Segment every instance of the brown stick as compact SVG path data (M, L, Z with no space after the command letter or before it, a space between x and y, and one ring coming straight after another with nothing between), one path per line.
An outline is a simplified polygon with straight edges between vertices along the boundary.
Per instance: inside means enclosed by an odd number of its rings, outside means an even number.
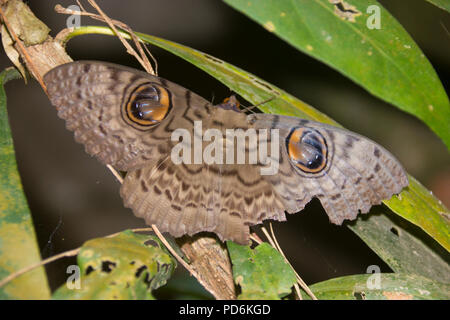
M190 266L197 273L199 282L218 300L232 300L236 299L235 285L234 284L230 259L229 260L228 252L223 244L218 242L215 237L195 236L193 237L183 237L176 240L183 252L190 260Z

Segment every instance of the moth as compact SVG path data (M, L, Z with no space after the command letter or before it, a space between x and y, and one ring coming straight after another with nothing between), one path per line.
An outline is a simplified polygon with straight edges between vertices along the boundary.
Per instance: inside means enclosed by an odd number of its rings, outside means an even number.
M215 106L195 93L169 81L135 69L104 62L78 61L59 66L49 71L44 77L50 99L69 130L73 131L77 142L84 144L86 152L101 161L127 173L120 190L125 205L150 225L155 224L163 232L168 232L175 237L206 231L216 233L221 240L231 240L241 244L249 243L249 226L262 223L266 219L285 221L286 213L297 213L313 198L318 198L332 223L340 225L345 219L354 220L359 212L367 213L371 207L399 192L408 185L407 175L397 160L381 146L362 136L344 129L295 117L254 113L247 115L230 102ZM225 136L224 140L231 142L225 134L231 130L258 134L240 144L220 145L210 154L215 157L222 152L232 152L227 162L199 161L198 156L208 151L212 142L201 135L211 132ZM190 133L193 140L197 139L196 151L181 136L173 137L178 132ZM262 174L270 161L277 164L276 173ZM174 161L173 150L178 149L188 161ZM238 161L238 152L245 152L245 162ZM257 153L262 157L257 161L247 161ZM275 151L260 155L264 148ZM277 132L272 135L260 133Z

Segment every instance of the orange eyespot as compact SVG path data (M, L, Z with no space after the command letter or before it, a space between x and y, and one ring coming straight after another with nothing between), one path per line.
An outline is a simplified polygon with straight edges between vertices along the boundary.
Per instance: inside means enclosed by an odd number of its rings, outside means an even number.
M319 173L326 167L328 150L326 142L323 136L316 130L309 128L294 128L290 133L286 140L286 145L290 159L299 169L306 173Z
M171 108L171 104L169 92L164 88L156 84L150 83L144 83L136 88L131 94L126 105L126 114L129 120L141 126L152 126L161 122L167 115Z

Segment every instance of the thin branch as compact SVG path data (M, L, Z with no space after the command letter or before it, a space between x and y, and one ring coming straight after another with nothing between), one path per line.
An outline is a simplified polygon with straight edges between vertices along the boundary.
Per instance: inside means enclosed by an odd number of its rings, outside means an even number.
M294 288L299 299L302 300L302 296L297 284L298 283L298 276L296 272L292 266L284 255L280 250L273 238L270 236L265 227L262 227L262 230L269 242L272 246L274 248L278 251L280 252L280 253L283 257L286 263L291 267L294 272L296 276L296 281L297 283L294 284ZM272 226L271 222L270 225L271 226Z
M26 273L44 265L64 257L70 257L76 255L77 255L81 248L76 248L78 249L75 249L58 254L46 259L42 260L37 263L33 264L9 275L0 281L0 288L16 278Z
M123 178L120 174L115 168L108 164L107 167L118 181L119 181L120 184L123 184Z
M299 281L299 279L303 282L306 287L308 287L307 286L300 277L295 270L288 260L281 248L281 247L278 242L274 232L272 223L269 223L269 225L272 237L277 249L283 257L288 264L290 265L296 276L297 281L298 283ZM295 289L298 297L301 300L303 300L301 293L297 284L297 283L294 286Z
M116 34L120 40L127 49L129 53L136 57L136 58L145 69L149 73L153 75L155 74L153 69L144 52L139 42L133 32L130 33L140 54L139 56L136 52L129 44L119 33L116 28L113 22L102 10L97 4L94 0L87 0L97 11Z
M259 244L261 244L263 242L256 233L252 233L250 236L250 239L254 241Z

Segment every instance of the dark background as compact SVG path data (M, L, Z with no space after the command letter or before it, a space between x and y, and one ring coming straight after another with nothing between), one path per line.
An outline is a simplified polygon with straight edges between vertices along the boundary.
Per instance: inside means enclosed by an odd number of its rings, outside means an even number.
M110 17L124 22L137 31L159 36L200 50L238 66L289 92L327 114L349 129L364 135L382 144L396 156L408 171L436 194L446 205L450 205L450 157L445 146L423 123L376 98L334 70L294 49L247 18L220 1L206 0L113 0L103 1L96 1ZM27 85L20 80L7 83L8 108L19 168L31 210L43 258L80 246L86 240L131 228L145 226L143 220L134 217L131 211L124 208L118 192L119 185L107 169L85 153L82 146L75 143L71 132L67 131L38 84L33 80ZM289 216L287 223L275 223L274 227L280 244L297 271L308 284L339 276L364 273L369 265L379 265L382 271L389 272L389 268L349 229L332 225L318 202L314 201L301 213ZM386 0L380 2L394 15L412 36L430 60L448 92L450 70L450 15L422 0ZM230 94L230 90L203 72L167 52L151 46L151 51L158 61L159 75L192 90L209 100L219 102ZM95 59L139 67L135 59L128 55L118 39L106 36L92 35L75 38L69 42L67 49L73 59ZM54 12L53 7L59 3L66 7L75 1L34 1L26 2L37 16L52 29L51 35L55 36L65 26L67 17ZM75 259L64 259L47 266L51 284L54 289L64 281L66 265L74 263ZM0 57L1 70L11 64L3 53ZM82 17L82 26L99 23L86 17Z

